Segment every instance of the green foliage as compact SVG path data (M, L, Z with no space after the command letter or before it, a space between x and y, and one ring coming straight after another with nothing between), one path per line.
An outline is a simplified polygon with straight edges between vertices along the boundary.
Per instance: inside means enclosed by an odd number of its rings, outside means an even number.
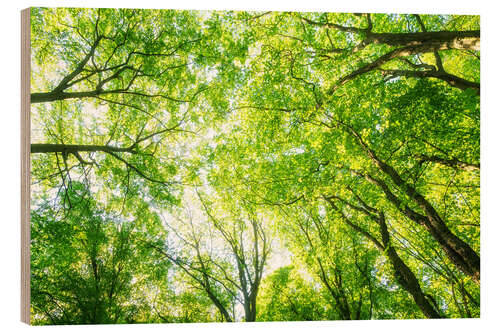
M141 225L152 224L151 221L140 221L147 218L140 215L136 221L125 221L118 217L109 216L98 207L82 184L74 184L66 198L72 202L72 208L62 215L48 204L32 211L31 276L32 286L31 293L34 316L34 324L67 324L124 323L136 321L137 313L148 304L136 298L142 293L147 281L162 281L170 265L168 262L160 261L158 256L151 248L146 236L139 229ZM56 203L56 207L64 203ZM162 237L157 233L155 237Z
M258 321L309 321L331 319L331 304L322 296L320 291L315 289L308 281L304 279L298 271L292 266L287 266L278 269L269 275L265 280L259 297L259 304L261 305L258 316Z
M32 189L32 320L37 324L164 322L338 320L479 316L480 193L479 20L477 16L444 15L254 12L204 12L165 10L33 8L31 13Z

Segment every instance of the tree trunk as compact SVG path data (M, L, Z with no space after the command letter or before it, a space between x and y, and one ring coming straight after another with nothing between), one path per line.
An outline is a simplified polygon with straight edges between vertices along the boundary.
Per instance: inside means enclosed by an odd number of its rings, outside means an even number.
M76 145L54 144L31 144L31 153L62 153L67 154L81 152L133 152L133 146L129 147L118 147L103 145Z
M425 45L436 50L457 49L480 50L480 30L474 30L472 31L449 31L427 32L403 33L373 33L369 32L367 35L367 40L372 43L403 47L412 46Z
M386 253L395 271L395 275L398 281L405 290L410 293L418 307L419 307L426 317L431 318L440 318L442 317L430 303L422 290L416 277L412 270L409 268L399 256L394 248L390 243L390 237L385 220L385 217L383 213L379 213L378 222L382 238L382 242L385 248L384 250Z
M425 214L425 218L419 214L411 214L419 216L417 220L415 216L411 219L424 225L437 242L439 243L449 258L457 267L472 278L476 283L480 283L480 257L468 244L452 233L430 202L425 199L415 188L405 182L396 170L391 166L382 161L368 145L363 140L353 128L347 125L343 124L348 130L359 142L375 165L392 180L394 184L420 207ZM383 189L383 185L376 184ZM408 207L406 210L411 211ZM373 177L368 177L373 180Z
M231 322L233 321L229 313L215 295L212 294L211 290L206 289L208 295L211 300L218 309L222 315L226 322Z
M435 78L444 81L453 87L463 90L469 89L473 89L479 96L480 93L480 83L469 81L451 74L447 73L443 71L433 70L418 71L402 70L380 70L384 74L399 77L427 78ZM444 163L448 162L450 164L454 163L454 164L463 168L466 166L457 162L453 161L444 161Z
M361 208L348 203L344 199L337 198L351 207L362 212L378 224L380 233L382 238L382 242L380 242L372 235L360 228L349 219L335 204L332 199L324 196L327 201L331 205L333 209L339 212L346 223L352 228L365 236L369 236L368 238L381 252L386 254L394 270L394 275L399 284L411 295L414 300L416 305L420 308L424 315L429 318L443 318L429 301L421 288L417 278L413 272L404 262L399 256L394 248L391 244L390 236L385 219L385 215L381 212L369 206L365 203L361 201L364 208ZM376 212L377 216L374 215Z
M94 91L73 92L55 91L49 92L35 93L31 93L30 98L30 103L34 104L35 103L39 103L56 101L68 99L79 98L95 97L105 93L114 93L119 92L119 90L115 91L102 91L92 90Z

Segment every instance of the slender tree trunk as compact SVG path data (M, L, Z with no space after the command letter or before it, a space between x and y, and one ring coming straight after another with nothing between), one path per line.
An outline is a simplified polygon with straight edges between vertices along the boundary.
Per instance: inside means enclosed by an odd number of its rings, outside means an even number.
M334 301L339 312L340 318L343 320L351 320L351 316L349 306L345 303L345 299L342 298L340 290L341 286L333 285L329 281L320 259L316 258L320 268L320 272L319 276L324 285L328 290Z

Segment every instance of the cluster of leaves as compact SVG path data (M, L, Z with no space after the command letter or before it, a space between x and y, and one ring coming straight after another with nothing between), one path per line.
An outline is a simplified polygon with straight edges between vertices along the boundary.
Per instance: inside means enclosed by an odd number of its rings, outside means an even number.
M56 207L65 206L65 202L46 203L31 212L31 256L31 289L32 307L36 324L61 324L80 323L84 324L107 323L131 323L140 320L139 316L149 310L150 305L145 294L148 284L162 284L171 264L162 260L154 250L153 243L162 242L163 234L158 229L152 240L150 233L142 231L146 225L149 230L159 221L138 210L136 220L132 221L124 221L119 217L113 217L100 208L82 184L74 182L66 197L73 202L72 208L64 213L56 211Z

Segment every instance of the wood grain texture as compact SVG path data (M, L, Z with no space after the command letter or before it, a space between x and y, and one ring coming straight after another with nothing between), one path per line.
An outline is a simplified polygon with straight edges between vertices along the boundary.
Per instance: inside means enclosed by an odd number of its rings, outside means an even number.
M30 158L29 154L30 140L30 7L21 11L21 151L21 251L21 321L30 325L30 177Z

